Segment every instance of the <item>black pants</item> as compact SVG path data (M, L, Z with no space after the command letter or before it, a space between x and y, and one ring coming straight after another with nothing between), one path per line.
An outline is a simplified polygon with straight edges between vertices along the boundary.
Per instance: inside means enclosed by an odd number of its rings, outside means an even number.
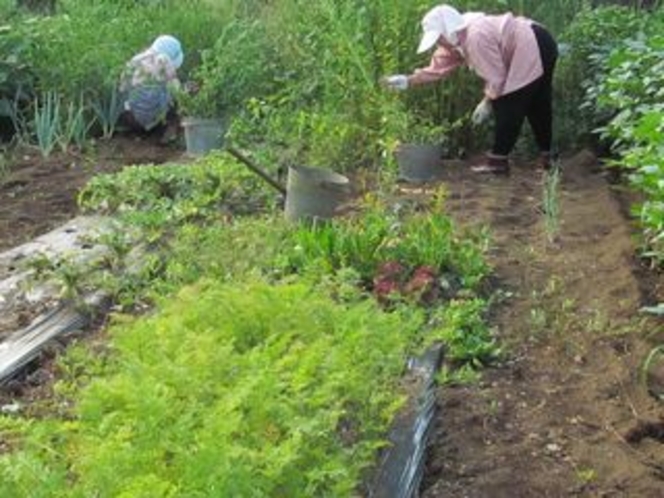
M538 45L543 67L543 75L535 81L516 91L500 97L492 102L495 118L495 134L492 152L497 155L507 155L512 151L520 133L524 119L527 118L532 130L538 147L541 152L550 152L552 141L552 84L553 74L558 55L557 43L549 32L540 25L533 24L532 28L535 34Z

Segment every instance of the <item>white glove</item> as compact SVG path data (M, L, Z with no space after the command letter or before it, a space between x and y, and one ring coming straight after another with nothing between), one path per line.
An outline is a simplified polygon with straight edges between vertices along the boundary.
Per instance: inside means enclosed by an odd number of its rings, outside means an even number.
M472 123L475 125L479 125L483 123L488 120L492 112L492 108L491 101L485 98L478 104L473 112L472 117Z
M385 77L382 81L384 85L393 90L402 91L408 88L408 75L393 75Z

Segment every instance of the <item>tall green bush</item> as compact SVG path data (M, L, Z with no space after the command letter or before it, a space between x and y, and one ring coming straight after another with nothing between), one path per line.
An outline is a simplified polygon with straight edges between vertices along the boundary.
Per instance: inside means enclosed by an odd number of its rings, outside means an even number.
M218 37L212 46L201 51L201 63L190 72L189 78L195 85L195 92L184 91L178 94L178 104L180 112L187 116L218 118L227 115L232 115L242 108L248 99L264 97L270 93L280 72L278 51L259 22L238 19L227 22L218 29Z

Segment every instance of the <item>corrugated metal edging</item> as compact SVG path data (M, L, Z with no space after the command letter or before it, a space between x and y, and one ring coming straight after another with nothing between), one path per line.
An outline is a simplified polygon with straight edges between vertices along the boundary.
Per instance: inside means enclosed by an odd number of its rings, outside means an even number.
M426 445L436 408L435 376L441 364L443 352L442 344L430 348L421 356L410 361L406 378L414 387L406 406L397 417L389 436L389 446L382 453L375 479L369 494L369 498L417 498L424 471Z

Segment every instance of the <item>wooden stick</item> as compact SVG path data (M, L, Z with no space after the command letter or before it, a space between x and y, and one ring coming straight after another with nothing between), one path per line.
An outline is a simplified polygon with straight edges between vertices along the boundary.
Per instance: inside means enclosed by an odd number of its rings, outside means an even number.
M282 194L285 196L287 192L286 188L267 174L267 173L248 158L241 153L233 147L229 146L225 148L229 153L237 159L244 164L251 170L262 178L274 188L278 190Z

